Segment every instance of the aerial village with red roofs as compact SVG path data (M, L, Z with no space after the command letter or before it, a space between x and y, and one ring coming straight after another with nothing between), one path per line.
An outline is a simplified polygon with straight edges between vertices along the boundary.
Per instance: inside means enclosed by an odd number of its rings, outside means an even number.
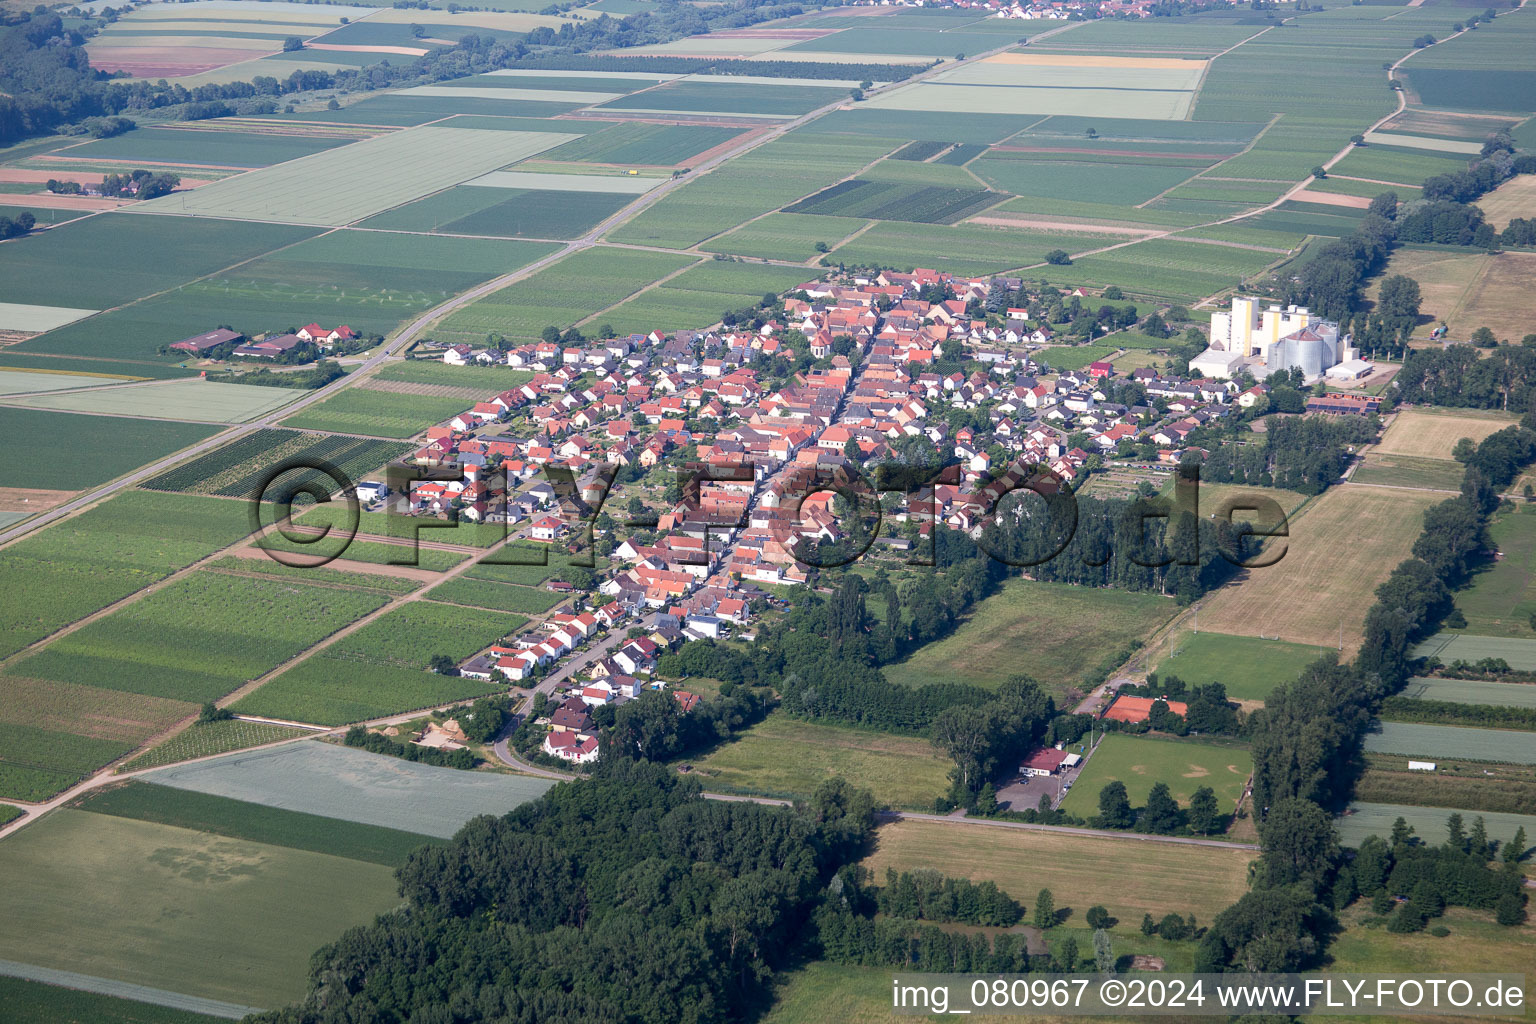
M591 711L667 685L654 678L658 657L692 640L752 637L754 610L774 607L775 587L805 583L817 560L805 552L847 541L848 509L832 492L838 481L868 481L882 464L937 460L955 463L952 473L919 493L895 493L869 545L886 554L917 553L937 523L977 535L995 502L1028 474L1059 488L1115 464L1167 473L1185 457L1192 433L1266 396L1264 357L1269 344L1307 345L1330 383L1348 383L1372 375L1327 322L1244 298L1215 317L1212 347L1190 362L1210 376L1172 375L1144 367L1121 373L1107 360L1069 371L1052 371L1049 359L1083 338L1055 338L1042 302L1053 301L1079 312L1100 300L1082 290L1033 292L1020 278L963 278L922 269L802 283L754 325L566 343L558 338L516 347L421 344L413 355L455 366L509 366L533 373L523 385L492 394L425 433L424 443L402 461L431 473L399 494L377 480L358 485L359 498L401 516L503 525L515 543L556 548L548 563L600 554L587 590L556 579L544 585L572 595L517 637L479 653L458 667L461 675L539 689L551 697L543 753L582 764L599 757ZM1375 411L1378 399L1336 391L1308 400L1308 411L1360 416ZM987 369L944 373L934 368L960 354ZM675 483L643 493L634 483L657 470ZM792 367L777 387L764 382L776 356ZM1103 306L1088 341L1118 326ZM1113 713L1145 718L1146 709L1127 704ZM699 695L673 689L686 709Z

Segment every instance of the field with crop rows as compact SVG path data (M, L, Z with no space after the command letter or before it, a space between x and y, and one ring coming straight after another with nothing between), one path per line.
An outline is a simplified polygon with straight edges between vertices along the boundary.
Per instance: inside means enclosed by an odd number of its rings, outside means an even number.
M374 592L316 586L201 571L185 577L58 640L13 666L9 674L86 684L198 703L214 700L289 659L349 623L386 604L386 596Z
M784 213L771 213L702 244L706 251L761 258L803 261L812 259L817 254L816 243L831 246L867 226L870 222L859 219Z
M684 248L838 182L900 146L890 139L827 138L810 134L793 134L766 144L672 192L611 235L614 241Z
M1442 842L1446 835L1446 824L1450 814L1457 813L1454 809L1356 801L1350 804L1347 813L1335 821L1342 844L1356 848L1367 836L1374 835L1389 840L1395 819L1403 817L1421 840L1432 844ZM1536 835L1536 816L1493 812L1463 811L1464 827L1469 827L1475 817L1483 817L1489 838L1508 843L1518 828L1525 828L1527 836Z
M184 761L226 753L308 734L305 730L265 723L232 719L213 722L197 722L125 764L124 769L130 771L173 764Z
M131 749L130 744L10 723L0 723L0 795L27 801L39 801L64 788Z
M0 436L4 436L15 454L0 467L0 487L82 489L103 483L140 466L211 436L215 427L196 424L119 418L0 407ZM60 446L57 440L67 434L72 443Z
M1399 695L1411 698L1467 704L1528 708L1536 708L1536 685L1526 684L1438 678L1414 677L1409 680Z
M993 154L975 160L969 168L994 187L1019 195L1059 199L1076 199L1090 194L1100 201L1129 206L1149 200L1187 178L1199 168L1188 166L1160 166L1124 163L1033 161L1018 158L1026 154ZM1136 211L1126 211L1126 217L1134 217Z
M708 262L689 269L671 280L595 317L594 322L612 327L619 335L706 327L719 321L725 311L759 304L765 294L782 292L815 277L814 271L742 263Z
M293 560L301 566L312 563L323 565L331 559L386 565L410 566L430 572L447 571L470 557L469 553L400 543L367 540L364 536L348 541L346 531L323 537L303 531L292 531L293 536L274 530L263 535L256 544L262 550L302 556ZM306 518L301 525L320 525ZM422 534L426 539L435 539L429 534ZM264 561L254 565L266 565Z
M941 266L955 273L974 274L992 273L1043 263L1046 254L1052 250L1080 251L1105 244L1102 236L1041 230L996 228L970 225L940 226L882 222L834 249L833 258L854 264L880 265L902 269ZM1054 283L1067 268L1051 267L1050 278Z
M139 213L192 214L204 217L230 216L277 222L308 223L335 226L346 224L525 158L575 137L550 133L491 132L439 126L425 126L387 134L202 187L190 193L149 201L135 208Z
M590 163L649 166L673 166L681 164L740 135L742 130L737 128L703 125L659 125L640 123L618 123L564 144L546 154L548 159Z
M353 481L406 453L411 445L268 428L254 432L147 481L142 486L149 490L174 491L235 497L251 497L258 486L269 481L272 470L280 463L290 461L297 465L314 466L319 459L335 466L349 480ZM295 482L290 475L284 475L283 482Z
M460 399L378 392L363 388L352 388L336 394L284 421L285 426L301 429L367 434L379 437L409 438L464 411L473 403Z
M632 201L634 196L610 192L478 187L474 185L461 185L372 217L362 223L362 227L411 231L432 231L446 234L512 238L521 237L564 239L579 237Z
M428 659L440 653L461 661L519 628L526 620L519 616L450 606L421 601L400 606L278 676L235 704L238 712L329 725L338 725L479 696L496 688L471 679L437 675L427 670Z
M980 189L949 188L852 179L830 187L784 209L785 213L824 214L836 216L942 224L952 224L1001 201L1005 196Z
M563 329L601 309L622 301L645 286L695 262L694 257L633 250L620 250L597 247L576 253L449 315L436 335L439 340L459 340L482 345L487 333L500 333L510 338L537 340L544 327L554 325Z
M1536 739L1530 732L1410 723L1381 722L1376 731L1366 735L1364 749L1369 752L1404 755L1436 760L1454 761L1461 759L1476 761L1518 764L1536 764Z
M32 580L26 602L0 602L0 656L10 655L58 629L112 603L246 535L250 528L245 504L211 498L131 491L0 550L0 571L6 578Z
M1075 260L1072 266L1051 268L1052 281L1099 286L1116 284L1129 293L1175 300L1198 299L1236 286L1279 258L1279 254L1240 248L1164 238L1151 240L1120 249Z
M459 577L434 587L427 595L430 599L443 603L464 605L498 611L540 615L563 599L563 595L541 588L520 586Z
M502 366L458 366L446 364L435 358L423 358L387 363L376 372L373 379L438 385L483 387L487 396L522 385L533 378L533 372Z

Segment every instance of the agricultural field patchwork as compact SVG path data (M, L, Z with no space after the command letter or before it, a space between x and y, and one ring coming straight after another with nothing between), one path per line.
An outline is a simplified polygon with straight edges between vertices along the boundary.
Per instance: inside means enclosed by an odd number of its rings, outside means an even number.
M461 399L387 393L363 388L354 388L339 392L283 421L285 426L300 430L314 430L364 434L385 438L410 438L436 424L465 411L473 402Z
M171 196L138 205L134 212L208 217L229 216L265 221L340 226L512 163L576 137L551 133L490 132L450 127L424 126L377 137L203 187L185 196Z
M142 485L145 489L249 498L264 484L279 482L294 484L299 483L288 474L274 481L271 474L284 461L310 467L320 460L335 466L347 480L355 481L412 450L407 444L268 428L259 430L150 479ZM316 479L325 482L317 473Z
M388 600L378 593L214 573L194 573L58 640L11 667L11 674L91 685L197 703L215 700L283 663L344 626L384 605Z
M781 292L813 278L814 272L741 263L710 262L698 265L654 288L643 292L618 307L595 314L591 319L596 324L608 326L619 335L703 328L720 321L726 311L759 305L766 294Z
M941 224L953 224L1001 201L1005 196L987 190L899 184L854 178L830 187L785 208L785 214L822 214L853 218L867 218Z
M634 200L631 194L604 190L584 191L519 188L481 188L472 183L452 188L363 221L361 227L409 231L426 231L445 234L504 237L573 238L581 236Z
M1536 685L1441 678L1413 677L1399 694L1410 698L1466 704L1527 708L1536 708Z
M237 712L317 724L338 725L481 696L498 688L472 679L438 675L428 670L429 658L442 653L459 662L513 632L526 621L521 616L422 602L401 605L305 659L234 704Z

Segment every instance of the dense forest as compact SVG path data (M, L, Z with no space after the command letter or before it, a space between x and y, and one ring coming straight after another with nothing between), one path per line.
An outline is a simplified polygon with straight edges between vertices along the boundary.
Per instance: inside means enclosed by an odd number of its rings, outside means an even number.
M862 852L873 825L871 799L832 780L805 806L793 809L703 800L696 783L667 768L617 758L590 780L561 785L501 818L483 816L468 823L447 846L423 846L397 871L404 906L346 934L315 955L308 998L296 1006L251 1018L266 1024L433 1021L498 1022L588 1021L710 1024L747 1018L767 1003L774 973L791 960L808 920L839 869Z

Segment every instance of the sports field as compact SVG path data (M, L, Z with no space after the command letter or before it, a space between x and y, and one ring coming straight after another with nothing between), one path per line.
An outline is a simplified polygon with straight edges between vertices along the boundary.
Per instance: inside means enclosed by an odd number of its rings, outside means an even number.
M143 781L293 811L441 837L451 836L469 819L479 814L502 814L543 794L553 783L548 780L526 776L433 767L321 741L311 741L169 768L140 777Z
M1490 682L1441 678L1413 677L1408 682L1399 695L1412 698L1459 703L1513 707L1536 708L1536 685L1517 683Z
M57 811L0 843L0 872L15 882L0 927L0 958L113 979L250 1006L277 1007L304 995L311 952L346 928L366 923L399 901L391 868L334 856L233 839L175 827L69 809Z
M1335 821L1343 845L1355 847L1369 835L1376 835L1384 839L1390 838L1393 822L1402 816L1420 838L1431 845L1443 842L1446 836L1446 819L1457 811L1453 809L1366 802L1353 802L1346 813ZM1475 817L1483 817L1489 838L1508 842L1518 828L1524 827L1528 836L1536 835L1536 816L1480 811L1462 811L1465 826L1469 828Z
M1424 458L1449 459L1456 444L1461 438L1469 438L1475 443L1498 431L1516 423L1518 419L1511 414L1478 410L1444 410L1427 407L1407 407L1398 412L1375 449L1385 454L1394 454Z
M1379 730L1366 735L1365 749L1371 752L1419 757L1427 759L1454 761L1458 759L1516 764L1536 764L1536 734L1520 731L1409 723L1379 722Z
M863 862L881 885L887 866L902 871L929 869L979 882L989 880L1028 907L1040 888L1050 888L1057 908L1073 908L1072 923L1078 925L1089 906L1101 904L1124 926L1136 926L1143 914L1192 913L1206 922L1245 892L1247 867L1256 855L1251 851L1145 842L1131 844L1122 839L972 824L905 820L882 824L876 831L874 851ZM1106 885L1106 870L1113 871L1114 884Z
M1480 635L1532 639L1531 616L1536 613L1536 515L1528 513L1500 514L1489 526L1489 533L1498 551L1497 558L1479 568L1470 583L1454 592L1455 603L1467 619L1467 632Z
M1235 700L1263 700L1279 684L1293 681L1306 666L1325 653L1327 648L1201 631L1178 640L1170 653L1153 667L1160 677L1176 676L1189 685L1203 685L1218 681L1225 686L1229 698Z
M1085 818L1098 814L1098 793L1113 780L1125 783L1132 807L1144 807L1149 792L1158 781L1168 784L1172 796L1185 807L1196 789L1206 785L1214 790L1223 812L1233 812L1252 772L1252 760L1244 748L1113 733L1104 736L1063 801L1060 809Z
M137 205L135 212L203 216L228 216L273 222L343 225L488 172L578 137L559 133L489 131L425 125L377 137L208 185L186 194L179 194Z
M1374 590L1406 556L1422 529L1422 512L1445 497L1435 493L1344 485L1330 489L1290 520L1285 556L1275 565L1247 570L1203 600L1200 616L1202 630L1336 648L1342 642L1346 654L1358 647L1365 614L1373 602Z
M947 792L950 761L937 752L925 738L902 737L799 720L784 714L773 714L692 763L707 789L797 798L808 798L820 784L835 774L873 793L877 803L905 809L931 810L935 799Z
M1132 640L1145 640L1179 610L1173 600L1155 595L1037 582L1014 578L1004 583L1000 592L983 600L947 638L925 645L904 662L885 667L885 676L893 683L920 686L935 682L960 682L994 688L1015 672L1032 675L1060 696L1067 690L1097 679L1097 674L1113 670L1129 653Z

